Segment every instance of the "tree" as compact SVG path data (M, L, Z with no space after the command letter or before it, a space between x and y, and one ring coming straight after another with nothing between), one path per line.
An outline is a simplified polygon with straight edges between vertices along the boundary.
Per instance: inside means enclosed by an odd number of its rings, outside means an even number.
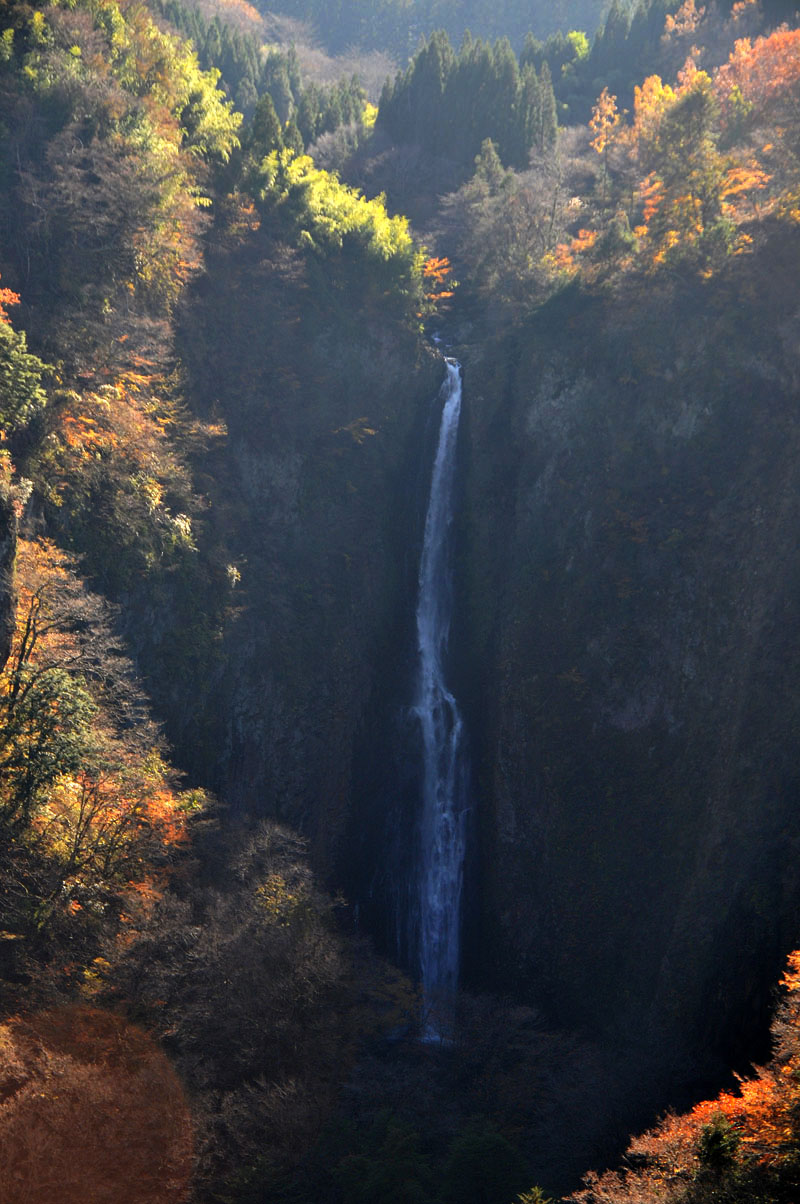
M555 142L556 114L551 78L545 62L538 76L534 62L526 59L521 72L508 39L499 39L494 45L467 37L456 55L445 33L438 30L422 48L407 69L384 88L377 120L397 142L415 142L432 154L442 154L468 167L485 139L491 138L505 164L526 167L531 148L547 149Z
M263 160L256 179L258 204L264 217L283 225L285 234L311 255L322 257L331 265L337 260L357 263L360 273L359 287L366 294L379 292L383 303L392 302L404 312L418 313L422 298L421 272L424 255L413 241L405 217L389 217L382 197L367 199L358 191L341 184L335 176L315 167L310 157L297 155L288 147L281 151L275 151Z
M217 87L219 74L201 72L195 54L182 42L158 29L144 5L90 4L81 0L75 5L56 5L34 11L14 4L11 18L22 25L13 38L13 54L4 77L5 124L0 132L0 168L8 184L0 194L0 215L5 225L4 249L20 279L26 279L26 298L51 344L66 359L90 332L97 344L120 350L120 340L154 316L169 314L185 281L198 264L203 182L235 149L240 118Z
M26 425L36 413L44 408L47 398L41 382L48 367L36 356L28 352L25 331L16 332L7 321L0 320L0 428L6 432L12 432ZM6 294L5 304L12 303ZM9 295L10 290L1 290Z
M160 739L111 624L109 606L89 592L73 571L68 558L50 544L21 542L17 567L18 596L17 627L10 656L0 677L0 768L4 782L0 794L0 817L7 835L22 836L44 861L36 903L40 917L58 902L112 892L144 877L186 839L187 814L198 800L175 791L174 777L160 754Z
M603 186L604 198L608 180L608 150L621 120L621 115L617 108L617 97L610 94L608 88L604 87L593 108L589 128L594 136L590 144L595 151L603 157Z
M73 1006L36 1015L27 1020L15 1018L0 1027L0 1164L4 1169L0 1196L5 1204L111 1204L124 1200L132 1204L183 1204L193 1169L193 1134L186 1098L177 1077L163 1052L143 1031L117 1015L94 1008Z
M679 75L677 90L663 83L659 76L651 76L635 89L633 126L627 139L640 174L640 198L643 209L643 222L636 230L654 267L681 262L694 264L707 274L735 245L735 227L723 207L727 162L718 149L718 105L708 73L698 70L690 58Z
M530 1174L525 1160L516 1148L492 1126L476 1125L453 1140L449 1150L444 1170L443 1197L445 1204L494 1204L502 1200L511 1201L530 1181Z
M6 288L0 288L0 324L8 324L10 320L5 307L9 305L15 305L19 304L20 299L19 295Z
M378 1123L370 1134L368 1148L359 1153L350 1155L340 1160L335 1171L335 1178L342 1194L343 1204L433 1204L433 1178L428 1160L421 1149L420 1135L410 1126L390 1117L382 1124Z
M91 572L112 598L134 580L181 562L193 555L192 515L197 504L190 487L188 473L175 449L173 434L177 416L164 394L164 382L150 371L121 374L116 383L82 394L62 389L55 394L49 412L49 436L29 461L28 469L43 500L48 518L57 532L70 514L66 538L83 549Z
M747 38L737 41L727 63L717 71L714 82L715 92L720 102L724 136L728 143L748 140L752 149L751 166L758 170L767 166L773 178L772 191L777 194L779 210L795 220L800 208L800 107L798 100L798 84L800 80L800 29L790 30L783 26L768 37L761 37L752 42Z
M204 1126L198 1136L208 1198L274 1199L270 1182L282 1172L297 1171L331 1112L345 1074L364 1034L383 1035L397 1024L396 991L386 994L384 972L366 950L343 939L329 900L317 890L309 869L304 841L274 823L263 822L247 829L210 827L203 852L221 888L212 891L205 884L164 893L149 909L131 908L126 940L111 947L98 967L98 998L115 1000L120 994L166 1045L191 1088L204 1096Z

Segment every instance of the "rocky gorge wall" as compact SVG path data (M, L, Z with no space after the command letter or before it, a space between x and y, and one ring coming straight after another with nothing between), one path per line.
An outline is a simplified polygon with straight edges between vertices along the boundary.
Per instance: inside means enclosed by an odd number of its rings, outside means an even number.
M716 1058L752 1057L752 1024L764 1023L783 956L800 935L797 736L800 725L800 560L797 533L800 528L800 322L794 290L798 248L783 244L705 283L650 285L592 298L568 289L530 324L492 347L474 350L465 372L468 507L462 539L468 602L461 621L473 668L471 720L477 746L481 826L478 854L483 888L471 945L478 974L526 992L567 1024L656 1043L669 1059L709 1069Z
M636 1038L663 1052L671 1082L753 1057L752 1031L765 1025L783 955L800 936L800 875L797 870L798 598L800 324L795 294L800 248L781 238L708 280L645 280L591 294L569 287L513 333L457 348L464 363L464 419L453 682L469 723L475 775L475 840L467 882L466 964L468 983L521 995L561 1023L610 1038ZM236 570L219 630L193 672L155 677L160 709L183 758L237 810L277 816L308 835L317 870L361 905L364 922L390 948L403 906L402 875L414 822L415 775L404 755L403 686L407 684L431 400L441 384L442 364L413 329L364 312L346 279L338 308L307 279L308 265L257 244L210 265L207 297L198 289L182 337L195 395L225 431L201 461L197 479L207 491L205 553Z
M420 429L445 372L441 361L413 326L364 306L357 281L343 271L333 280L313 277L313 264L257 235L242 250L210 257L208 289L196 293L183 326L183 345L196 402L224 424L224 434L206 455L199 478L209 495L205 540L217 561L227 560L235 576L215 645L213 666L199 667L195 709L181 735L184 758L203 770L235 811L270 814L309 836L315 866L326 877L347 854L341 844L352 815L355 753L396 647L398 629L407 621L409 557L416 512L409 484L415 477ZM175 717L192 710L185 680L160 686L171 691L164 709Z

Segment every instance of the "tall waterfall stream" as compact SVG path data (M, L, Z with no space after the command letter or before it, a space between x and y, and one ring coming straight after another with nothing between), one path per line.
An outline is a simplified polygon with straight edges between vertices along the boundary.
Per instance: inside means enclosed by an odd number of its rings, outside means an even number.
M413 712L419 721L422 749L422 792L417 876L418 958L426 1015L422 1036L431 1041L445 1036L459 973L461 901L466 843L467 781L464 724L456 701L445 681L445 661L452 607L451 531L453 518L456 448L461 406L461 365L448 358L446 379L441 392L444 402L425 525L416 616L418 641L417 694Z

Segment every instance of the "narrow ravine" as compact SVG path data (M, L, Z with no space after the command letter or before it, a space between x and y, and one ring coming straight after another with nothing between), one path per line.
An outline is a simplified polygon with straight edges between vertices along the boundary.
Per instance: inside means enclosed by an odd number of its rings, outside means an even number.
M447 360L447 375L440 394L444 402L425 525L417 607L418 663L417 695L414 711L420 726L422 762L422 790L417 882L419 972L425 1004L424 1038L434 1040L446 1036L459 974L461 901L466 845L467 783L464 725L456 700L445 682L445 662L453 600L451 553L457 438L461 407L461 370L457 361Z

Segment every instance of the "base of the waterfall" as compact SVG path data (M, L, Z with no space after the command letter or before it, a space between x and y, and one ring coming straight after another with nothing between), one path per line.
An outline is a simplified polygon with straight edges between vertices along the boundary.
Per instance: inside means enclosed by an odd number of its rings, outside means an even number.
M433 1048L450 1048L454 1046L455 1042L455 1038L452 1030L445 1032L437 1028L429 1027L421 1031L419 1038L420 1044Z
M439 1047L451 1047L455 1042L455 996L449 992L445 995L441 994L432 999L425 995L420 1025L419 1040L421 1044Z

